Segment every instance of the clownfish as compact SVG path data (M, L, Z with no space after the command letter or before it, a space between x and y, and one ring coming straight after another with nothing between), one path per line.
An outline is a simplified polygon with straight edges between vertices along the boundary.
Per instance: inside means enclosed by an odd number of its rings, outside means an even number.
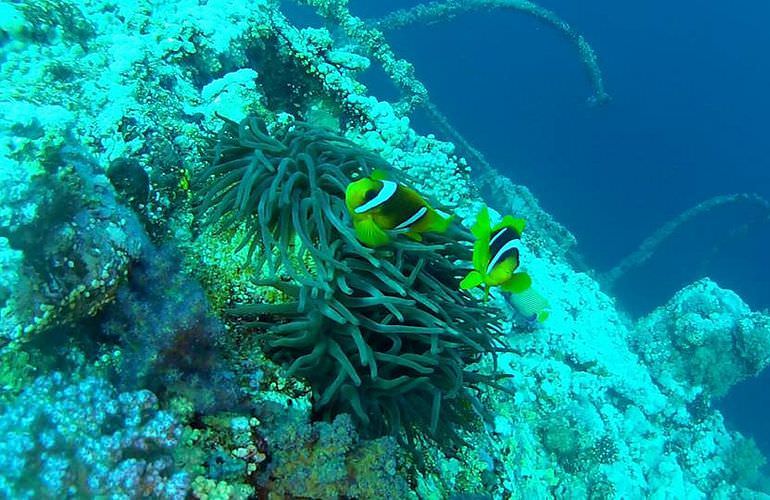
M519 252L520 238L525 226L525 221L511 216L504 217L500 223L492 227L486 205L480 212L474 225L471 230L476 239L474 246L472 262L474 267L460 283L460 289L466 290L483 285L485 290L485 301L489 295L490 288L496 286L507 292L520 293L528 289L531 284L531 277L526 272L515 272L519 265Z
M356 236L361 243L372 248L384 245L390 241L390 236L386 231L402 232L408 237L417 241L422 241L421 232L445 232L454 217L443 217L428 204L425 199L414 190L404 185L388 179L386 173L380 170L375 170L370 177L360 179L349 184L346 190L345 201L352 218Z

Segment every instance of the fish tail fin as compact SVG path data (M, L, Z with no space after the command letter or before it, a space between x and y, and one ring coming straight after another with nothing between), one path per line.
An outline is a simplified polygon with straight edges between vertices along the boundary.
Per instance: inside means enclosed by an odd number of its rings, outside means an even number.
M386 232L378 226L372 218L365 218L354 221L354 227L356 235L360 242L369 247L373 248L387 244L390 240L390 238Z

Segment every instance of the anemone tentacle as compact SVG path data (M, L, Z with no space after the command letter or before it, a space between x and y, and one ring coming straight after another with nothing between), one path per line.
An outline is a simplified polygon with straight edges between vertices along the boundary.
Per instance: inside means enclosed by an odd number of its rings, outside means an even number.
M205 227L242 222L247 230L241 245L247 246L268 279L255 279L255 286L273 286L288 296L288 302L275 304L243 304L226 311L242 329L258 329L265 354L277 363L286 366L289 374L306 379L312 389L315 415L329 420L342 413L350 413L364 436L395 435L412 450L414 442L426 439L448 444L462 442L459 430L468 422L467 408L482 408L474 387L497 380L493 375L477 376L471 365L487 354L495 355L501 347L498 315L459 289L459 278L467 273L456 264L471 259L472 235L458 226L444 234L426 234L423 243L394 238L386 247L370 249L357 242L345 201L345 189L353 179L369 175L375 168L389 171L397 181L404 181L380 158L329 131L299 123L271 136L262 122L251 117L238 124L226 120L212 164L198 175L199 213Z

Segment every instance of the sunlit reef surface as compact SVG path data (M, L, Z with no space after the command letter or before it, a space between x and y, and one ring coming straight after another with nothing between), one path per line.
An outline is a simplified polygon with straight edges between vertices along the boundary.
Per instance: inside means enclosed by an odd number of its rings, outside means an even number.
M592 276L575 270L565 257L575 238L543 210L529 190L503 177L444 119L410 65L390 49L386 33L403 26L437 21L476 9L503 8L533 17L562 36L588 71L591 103L600 104L608 98L597 59L587 40L554 13L529 2L449 2L373 20L357 18L344 1L302 0L317 19L312 28L291 20L275 2L44 0L0 5L0 379L0 497L9 498L115 497L204 498L466 498L641 498L757 498L770 491L760 472L765 460L753 441L727 429L711 402L735 384L760 372L770 361L770 316L750 310L738 295L706 279L686 287L655 311L635 323L622 315ZM383 167L456 218L453 230L415 242L399 235L386 247L370 250L357 242L342 198L347 182ZM494 289L487 303L481 290L461 293L457 285L470 266L473 222L484 201L495 222L508 213L528 220L519 261L551 308L545 323L528 322L516 300ZM374 70L385 72L400 93L391 103L370 93L360 79ZM409 116L426 110L442 140L414 132Z

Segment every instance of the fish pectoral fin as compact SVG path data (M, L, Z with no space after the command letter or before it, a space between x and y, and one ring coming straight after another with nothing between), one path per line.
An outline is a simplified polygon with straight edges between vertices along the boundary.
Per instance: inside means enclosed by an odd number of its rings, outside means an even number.
M459 288L463 290L466 290L474 288L480 285L484 280L484 276L479 272L475 270L470 271L460 283Z
M388 234L377 225L370 217L366 219L354 222L354 227L356 235L359 241L370 248L381 246L387 244L390 240Z
M522 293L530 287L532 283L531 277L527 273L523 272L514 273L509 280L502 284L501 285L501 289L507 292L516 293Z

